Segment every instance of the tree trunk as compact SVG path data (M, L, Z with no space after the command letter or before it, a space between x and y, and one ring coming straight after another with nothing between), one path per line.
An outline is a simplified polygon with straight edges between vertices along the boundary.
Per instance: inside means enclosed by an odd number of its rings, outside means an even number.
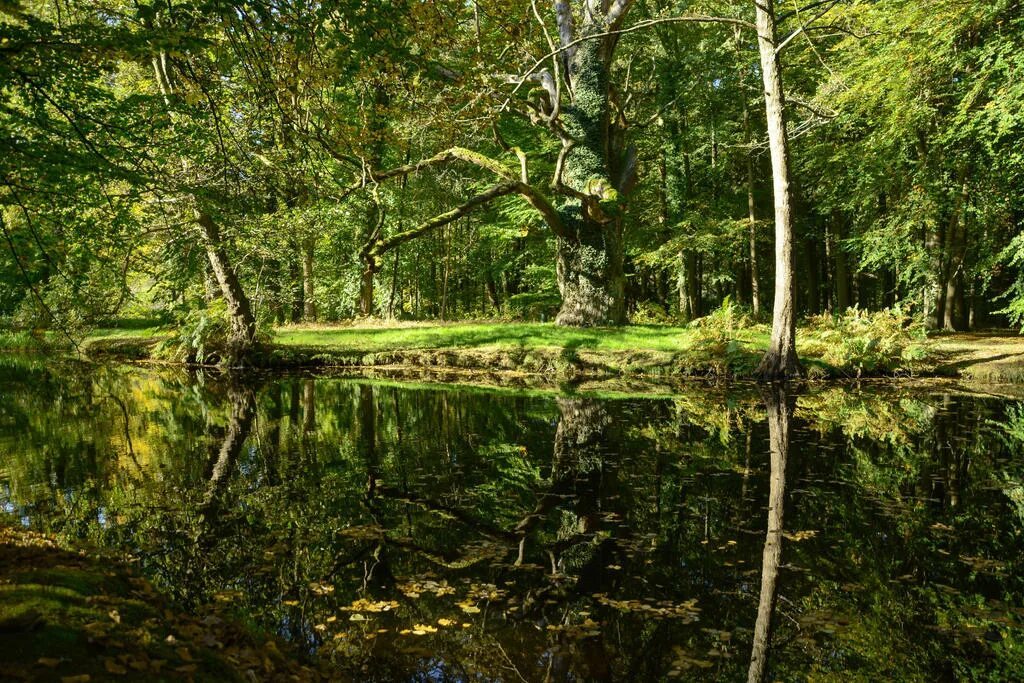
M315 238L307 236L302 245L302 262L303 314L304 322L316 322L317 316L314 289L314 266Z
M398 246L394 251L391 287L388 304L388 319L396 319L395 307L396 303L396 297L399 293L398 282L400 259L399 261L400 252ZM398 305L401 306L400 300Z
M589 39L577 45L569 62L569 75L573 90L572 101L563 108L561 119L566 132L574 140L574 146L565 158L564 181L573 190L558 208L565 232L557 240L556 276L563 303L555 321L560 325L585 327L623 324L625 319L622 229L619 194L624 188L616 168L621 150L611 131L608 72L614 41L610 39ZM593 21L584 28L583 37L605 31L604 21Z
M834 254L836 306L838 314L843 314L851 305L850 277L847 253L842 243L843 235L843 224L838 212L833 212L833 222L835 241L833 250Z
M760 314L760 290L758 276L758 268L756 234L756 226L755 179L753 150L751 147L752 137L749 111L746 96L743 96L743 117L744 139L747 149L746 165L747 177L747 196L749 231L749 257L752 312L756 319Z
M807 266L807 309L810 314L818 314L821 310L820 291L819 262L817 242L811 238L804 239L805 255Z
M303 283L301 269L301 258L297 245L291 244L292 253L289 262L289 278L291 286L291 295L290 318L292 323L301 323L303 314L304 304L304 300Z
M368 262L364 261L360 282L359 307L358 306L359 315L367 317L372 317L374 310L374 279L376 270L372 262Z
M777 38L773 0L755 0L759 48L765 94L765 102L772 167L775 214L775 285L772 332L769 348L759 366L757 373L760 378L768 380L800 376L801 370L795 347L796 319L793 298L793 238L789 176L789 159L788 136L785 120L785 106L780 59L776 52Z
M256 342L257 325L249 300L228 257L222 242L218 225L208 214L200 212L197 218L209 262L227 305L230 317L230 328L227 343L227 356L224 360L229 364L237 364L252 350Z

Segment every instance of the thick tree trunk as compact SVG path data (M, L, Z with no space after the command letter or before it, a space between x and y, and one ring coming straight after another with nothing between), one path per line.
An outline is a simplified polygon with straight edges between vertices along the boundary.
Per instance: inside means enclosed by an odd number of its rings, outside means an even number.
M755 0L759 47L765 95L765 102L772 167L775 214L775 285L772 332L769 348L759 366L757 375L767 380L798 376L802 374L796 351L796 318L793 298L793 237L789 175L789 151L785 117L785 106L780 58L776 52L777 38L773 0Z
M750 664L748 671L748 683L761 683L765 676L770 644L772 617L776 600L776 587L781 559L785 484L785 473L788 456L790 419L791 409L787 399L785 385L774 384L766 389L763 397L768 417L770 448L770 481L766 536L762 558L761 587Z
M200 212L197 218L208 259L228 308L230 319L230 327L227 348L228 357L224 359L228 364L235 364L243 360L256 344L257 325L249 300L227 255L220 234L219 227L209 214Z
M619 192L623 190L616 157L621 153L619 141L613 139L610 118L608 68L614 43L607 39L592 39L579 44L572 54L569 66L573 94L572 101L563 108L561 119L565 130L575 143L565 160L563 181L578 194L570 194L558 209L565 231L557 240L556 275L563 303L555 321L561 325L586 327L625 323L622 227ZM604 32L603 21L588 25L583 34Z

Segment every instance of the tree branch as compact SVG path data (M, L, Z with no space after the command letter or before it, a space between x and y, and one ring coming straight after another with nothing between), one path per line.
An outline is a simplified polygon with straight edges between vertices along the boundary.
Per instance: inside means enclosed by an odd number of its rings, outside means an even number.
M600 39L611 36L623 35L635 32L655 25L679 23L715 23L732 25L756 31L756 27L753 23L737 18L708 16L704 15L689 15L685 16L669 17L641 21L627 28L589 34L569 41L557 49L540 57L526 73L520 77L515 87L509 97L503 105L502 109L506 108L515 94L520 90L527 80L540 69L545 61L561 53L570 54L575 47L586 41Z

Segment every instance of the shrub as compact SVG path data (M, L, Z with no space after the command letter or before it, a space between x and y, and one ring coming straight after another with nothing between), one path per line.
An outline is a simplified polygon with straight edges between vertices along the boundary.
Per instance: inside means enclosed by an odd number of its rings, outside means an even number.
M228 343L231 327L230 315L225 301L220 297L207 304L205 308L186 311L178 317L176 322L177 334L169 340L160 344L155 351L155 355L175 361L202 364L216 364L225 360L228 352ZM270 334L265 324L261 324L257 334L257 341L269 340Z
M755 326L748 311L743 307L736 304L727 295L720 307L709 314L690 323L689 327L695 331L691 354L696 361L712 368L717 373L734 372L744 374L751 372L756 366L758 356L748 348L740 338L740 333L744 331L751 332Z
M890 372L912 366L914 362L923 360L926 355L926 337L923 325L914 319L900 305L892 308L874 312L863 311L857 308L848 309L844 314L834 316L824 315L811 317L808 321L809 335L804 345L807 350L820 356L824 362L836 368L856 374Z
M667 312L664 307L657 303L646 301L638 302L635 309L630 315L630 323L636 325L664 325L674 323L674 317Z

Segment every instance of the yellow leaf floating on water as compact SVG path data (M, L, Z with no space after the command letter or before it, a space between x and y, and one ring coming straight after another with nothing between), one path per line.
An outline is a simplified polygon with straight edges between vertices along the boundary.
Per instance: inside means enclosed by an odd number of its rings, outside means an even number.
M437 622L440 626L445 627L451 626L456 624L457 622L453 620L445 618L440 618Z
M455 604L464 612L468 614L473 614L480 613L481 609L470 601L464 601Z
M109 673L119 675L124 675L127 673L127 669L119 664L111 658L104 658L104 668Z
M40 665L50 668L54 668L58 666L61 661L60 659L43 657L38 659L37 662Z
M430 625L422 624L416 624L413 626L412 633L415 635L421 636L430 633L435 633L439 630L437 628Z
M811 538L814 538L819 532L815 530L807 530L805 531L798 531L791 533L783 533L783 537L788 540L797 542Z
M121 622L121 618L118 611L116 609L109 612L109 616L115 623L120 624Z

